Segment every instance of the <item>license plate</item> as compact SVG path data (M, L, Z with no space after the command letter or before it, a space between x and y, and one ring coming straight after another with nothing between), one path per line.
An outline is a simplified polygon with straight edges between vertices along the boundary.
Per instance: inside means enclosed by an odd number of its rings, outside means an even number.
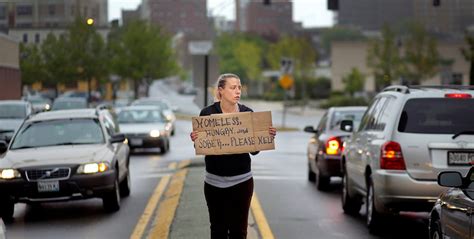
M452 151L448 151L448 165L472 165L473 162L474 164L474 152L453 151Z
M136 146L141 146L143 143L143 139L131 139L130 142L131 145Z
M59 182L57 181L47 181L43 182L39 181L38 184L38 192L58 192L59 190Z

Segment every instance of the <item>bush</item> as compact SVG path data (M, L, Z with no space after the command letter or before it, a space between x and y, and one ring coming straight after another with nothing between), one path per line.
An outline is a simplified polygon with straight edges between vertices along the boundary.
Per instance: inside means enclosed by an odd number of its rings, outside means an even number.
M269 101L282 101L284 98L284 91L282 89L278 89L277 87L277 89L270 91L265 92L263 96L263 99Z
M310 79L308 80L307 89L308 94L311 99L325 99L329 97L331 92L331 81L329 78L323 77L319 77L321 78L314 79Z
M367 100L365 98L361 97L353 97L337 95L335 96L331 96L325 103L321 104L321 108L327 109L327 108L331 107L342 106L367 106L368 104Z

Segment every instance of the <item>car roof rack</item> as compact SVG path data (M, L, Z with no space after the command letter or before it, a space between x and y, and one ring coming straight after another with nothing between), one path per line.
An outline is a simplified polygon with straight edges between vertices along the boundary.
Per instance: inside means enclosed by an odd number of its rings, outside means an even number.
M463 90L474 90L474 86L470 85L413 85L408 87L415 89L446 89Z
M400 85L395 85L393 86L389 86L383 89L383 92L392 91L398 92L406 94L410 93L409 88L408 86Z

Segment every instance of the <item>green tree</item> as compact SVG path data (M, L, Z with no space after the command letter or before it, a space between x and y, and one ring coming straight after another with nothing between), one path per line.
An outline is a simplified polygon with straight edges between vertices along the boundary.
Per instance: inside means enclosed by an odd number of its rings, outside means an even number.
M152 26L143 21L135 21L126 25L117 33L117 39L113 39L109 42L111 51L110 55L112 59L112 70L123 78L133 79L135 90L135 97L138 97L138 86L141 80L148 81L152 79L160 79L178 73L179 68L175 58L174 51L171 46L171 38L163 33L158 27Z
M356 68L352 68L351 72L341 80L345 83L345 91L349 93L351 97L354 97L354 93L363 90L364 82L364 75Z
M21 43L20 46L20 65L22 81L22 84L32 84L36 82L43 82L46 77L46 72L44 68L44 62L41 54L41 50L37 46L33 44L25 44Z
M70 59L70 50L68 46L67 38L63 35L57 38L54 34L50 33L42 43L41 46L41 54L44 61L44 70L46 73L43 79L43 83L49 86L53 86L57 89L58 83L63 83L65 84L73 81L72 77L74 76L74 69Z
M367 64L372 70L375 78L376 90L379 91L383 88L390 85L393 80L397 80L401 74L402 63L396 38L396 36L393 32L388 25L384 25L381 38L372 40L369 45L367 57Z
M250 41L240 41L234 49L234 56L236 57L236 61L244 71L246 76L251 80L256 80L260 78L261 72L262 50L258 46L258 45Z
M70 26L67 37L66 45L69 52L68 55L69 62L75 70L72 79L77 81L80 80L87 80L89 93L90 95L91 87L91 81L94 79L99 82L104 82L108 73L108 61L105 43L101 35L98 33L93 25L88 25L82 18L76 18L75 22Z
M461 48L461 51L466 60L466 61L470 62L470 72L469 79L470 79L469 83L470 85L474 85L474 36L470 35L467 33L466 32L465 39L465 40L468 45L468 47L466 48Z
M280 62L282 58L288 58L292 59L293 63L293 68L294 76L296 81L301 81L301 97L306 100L306 93L307 91L306 82L310 77L310 72L313 68L316 60L316 52L312 45L306 38L296 37L282 37L279 41L275 43L270 45L267 57L268 62L272 69L280 69Z
M405 76L408 77L410 84L419 84L423 81L435 75L437 71L437 67L439 63L439 55L437 48L436 40L427 33L423 26L414 23L410 28L410 32L404 44L404 62L405 62L403 70Z

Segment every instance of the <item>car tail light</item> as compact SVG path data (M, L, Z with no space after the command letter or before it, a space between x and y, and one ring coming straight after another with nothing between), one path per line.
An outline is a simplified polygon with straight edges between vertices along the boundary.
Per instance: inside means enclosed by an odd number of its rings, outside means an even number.
M449 93L444 95L446 96L444 97L449 98L464 98L468 99L472 98L472 95L471 94L461 93Z
M401 147L399 143L393 141L389 141L384 144L381 149L381 153L380 164L381 169L400 170L405 170L406 168L402 152Z
M340 138L336 137L332 137L328 139L325 146L326 146L326 154L331 155L337 155L341 153L343 148L342 142L341 142Z

